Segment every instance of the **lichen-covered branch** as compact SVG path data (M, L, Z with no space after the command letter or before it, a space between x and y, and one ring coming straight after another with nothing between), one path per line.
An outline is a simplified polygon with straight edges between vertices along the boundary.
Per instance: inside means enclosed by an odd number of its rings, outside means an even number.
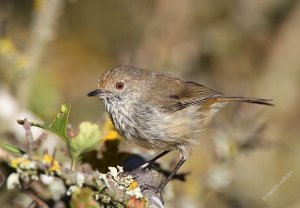
M162 193L156 193L155 189L161 182L165 178L162 173L151 169L139 169L129 172L124 172L121 167L110 167L110 171L105 174L94 171L88 173L77 171L73 171L68 168L61 167L56 160L47 154L44 155L42 159L33 159L26 155L19 157L14 156L10 154L0 154L0 159L8 164L16 170L16 173L11 174L7 180L7 184L8 188L13 188L17 186L21 187L27 187L27 185L34 181L40 180L42 174L61 179L69 190L68 190L67 194L71 195L76 189L89 188L93 191L93 195L100 205L113 205L117 207L127 207L127 205L132 200L139 200L140 203L152 207L163 207L163 201L160 195Z
M51 123L39 124L24 119L17 122L24 127L26 133L27 147L25 151L20 148L9 144L0 143L0 147L10 153L4 153L0 148L0 159L16 170L8 176L7 183L7 188L12 189L16 187L26 190L37 182L47 186L50 191L52 187L50 180L59 180L62 186L59 191L52 192L52 195L59 195L51 198L59 199L69 194L70 204L78 205L85 201L85 206L99 207L163 207L163 200L160 193L156 191L159 186L169 173L160 169L148 168L138 168L132 171L125 172L121 166L113 167L108 167L109 171L106 173L101 173L94 167L87 170L84 168L79 172L78 162L80 162L84 154L94 150L99 151L98 147L104 143L98 125L87 122L82 122L79 126L79 131L70 134L68 130L68 118L70 111L70 106L62 105L61 111ZM56 158L56 150L51 156L44 149L43 154L39 154L38 150L45 136L41 136L36 139L32 137L31 126L39 127L56 134L66 145L69 159L78 163L73 163L71 169L66 167L67 164L62 165ZM183 180L182 175L176 175L176 178Z

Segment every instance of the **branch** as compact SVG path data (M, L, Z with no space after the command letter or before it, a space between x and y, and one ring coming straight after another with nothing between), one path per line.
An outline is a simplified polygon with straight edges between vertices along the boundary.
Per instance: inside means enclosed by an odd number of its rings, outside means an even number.
M40 176L41 174L52 175L63 180L65 185L68 187L74 186L81 187L86 187L94 190L96 195L98 194L101 204L110 203L123 207L125 206L130 198L134 197L138 198L137 194L140 190L141 197L145 197L148 202L148 206L162 208L163 207L163 200L161 197L161 193L156 193L155 189L165 178L164 174L156 170L150 169L138 169L128 172L122 172L122 168L118 167L118 173L115 175L117 168L112 168L110 172L102 174L97 171L92 171L88 173L85 173L77 171L72 171L71 169L62 167L59 169L51 170L53 162L49 163L45 163L43 160L33 159L26 156L26 162L21 163L15 167L13 166L18 174L23 173L28 177L25 179L20 176L20 177L26 188L26 184L33 182L34 178L40 178L31 176ZM23 157L17 157L7 153L5 154L0 154L0 159L6 163L11 165L15 161ZM136 181L138 185L136 188L130 188L124 184L133 183L129 181Z

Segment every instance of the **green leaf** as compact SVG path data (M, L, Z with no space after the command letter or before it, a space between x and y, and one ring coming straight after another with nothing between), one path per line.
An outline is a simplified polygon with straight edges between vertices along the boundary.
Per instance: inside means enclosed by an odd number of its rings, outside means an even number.
M101 140L100 135L101 137L101 133L97 124L93 124L89 122L82 122L79 126L79 132L77 136L68 139L68 149L69 153L72 158L73 162L76 162L81 159L81 157L84 153L97 149L100 144Z
M41 126L45 128L44 129L48 130L54 133L59 136L65 141L68 139L66 131L67 131L68 120L71 106L70 105L62 104L61 108L61 112L57 114L56 119L51 123L46 123Z
M42 124L31 122L30 123L31 126L35 126L46 130L51 132L57 135L61 138L62 138L66 143L68 139L67 134L68 117L69 119L70 110L71 106L70 105L62 104L61 108L61 112L57 114L57 115L53 122L49 123ZM18 120L17 122L22 125L24 124L24 120Z
M26 153L26 152L17 147L14 146L9 144L1 143L0 142L0 147L9 152L17 155L22 155Z

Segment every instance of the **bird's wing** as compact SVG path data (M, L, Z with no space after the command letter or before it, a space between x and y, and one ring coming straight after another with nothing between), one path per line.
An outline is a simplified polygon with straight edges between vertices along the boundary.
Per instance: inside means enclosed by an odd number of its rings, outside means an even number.
M195 82L183 81L183 89L181 93L181 94L178 95L182 104L183 107L186 107L192 105L199 105L204 103L208 101L214 100L223 96L224 95L220 93Z
M206 104L210 104L214 103L213 100L217 101L217 98L224 96L220 93L206 87L200 84L179 79L176 79L171 77L167 85L162 87L163 89L154 88L155 90L152 89L152 93L148 94L153 98L150 100L155 100L155 105L157 105L164 111L169 111L169 112L181 110L189 106L194 105L205 106Z

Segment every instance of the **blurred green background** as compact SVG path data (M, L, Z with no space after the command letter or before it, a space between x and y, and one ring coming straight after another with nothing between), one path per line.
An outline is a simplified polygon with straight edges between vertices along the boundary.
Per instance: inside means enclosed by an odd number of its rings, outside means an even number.
M236 208L283 207L293 208L300 207L300 178L299 173L300 149L300 57L300 1L292 0L209 0L138 1L122 0L37 0L33 1L7 0L0 0L0 139L22 143L23 129L16 124L15 119L27 117L50 121L58 110L61 103L70 103L72 107L70 123L76 126L83 120L89 120L100 124L105 114L102 103L97 99L86 98L86 93L96 88L97 80L101 73L116 65L130 65L155 71L166 72L191 80L196 81L227 95L236 95L274 99L275 107L270 108L244 104L232 104L224 109L202 135L200 145L194 147L192 156L181 170L190 172L186 182L173 182L169 184L165 194L166 207L232 207ZM166 168L172 166L179 155L175 153L163 159ZM263 198L289 173L293 173L269 197ZM0 199L6 201L4 189Z

